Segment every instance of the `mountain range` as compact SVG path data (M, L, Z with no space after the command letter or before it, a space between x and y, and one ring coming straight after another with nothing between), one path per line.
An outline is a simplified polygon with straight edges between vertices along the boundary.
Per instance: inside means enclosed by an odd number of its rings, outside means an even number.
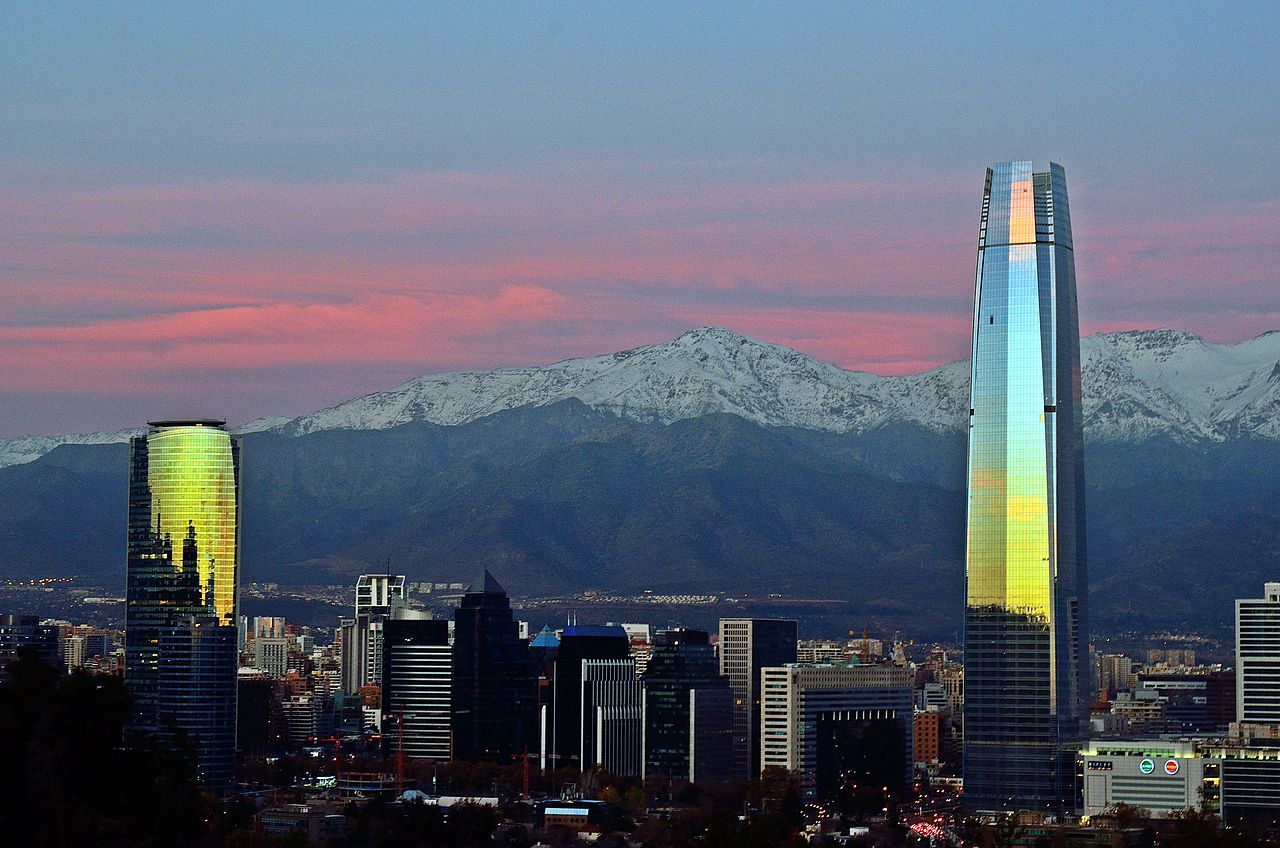
M662 344L545 366L427 376L305 416L260 419L244 426L244 579L313 584L340 581L388 558L412 579L464 580L484 561L516 593L663 590L774 593L855 598L866 616L905 626L954 631L962 581L964 427L969 363L955 362L918 375L887 377L855 372L719 328L701 328ZM1090 566L1095 621L1105 626L1222 626L1232 597L1251 596L1279 571L1280 332L1232 345L1213 344L1187 332L1152 330L1093 335L1082 342ZM126 464L125 432L24 438L0 443L0 577L58 573L122 582Z
M724 412L761 425L841 433L863 433L886 425L911 423L939 433L963 429L969 378L969 361L954 362L917 375L883 377L844 369L786 348L713 327L693 330L669 342L544 366L426 375L389 391L377 392L303 416L260 418L235 429L240 433L269 431L294 436L325 430L382 430L417 421L456 427L502 410L574 400L632 421L667 423ZM1154 330L1096 334L1082 342L1082 373L1086 432L1091 439L1115 442L1168 438L1181 443L1220 442L1242 437L1280 439L1280 330L1234 345L1212 344L1189 332ZM60 444L101 444L125 441L142 428L116 431L0 440L0 466L32 461Z

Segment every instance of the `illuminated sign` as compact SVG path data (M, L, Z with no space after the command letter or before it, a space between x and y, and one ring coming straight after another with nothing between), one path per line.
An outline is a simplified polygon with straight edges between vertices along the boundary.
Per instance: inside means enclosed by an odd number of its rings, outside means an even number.
M1171 776L1176 775L1178 772L1180 767L1178 762L1173 759L1169 759L1164 764L1165 773Z
M1149 758L1144 758L1139 765L1139 770L1145 775L1149 775L1153 773L1155 768L1155 765L1153 760Z
M1113 762L1108 760L1087 760L1086 769L1090 771L1111 771L1113 768Z

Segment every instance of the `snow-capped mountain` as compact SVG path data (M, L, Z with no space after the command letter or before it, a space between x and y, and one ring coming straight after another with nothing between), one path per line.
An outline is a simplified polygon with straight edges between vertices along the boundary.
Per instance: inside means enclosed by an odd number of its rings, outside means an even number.
M574 397L591 407L636 420L668 423L718 412L731 413L766 426L788 426L834 432L861 432L892 423L913 423L938 432L963 429L968 400L969 362L964 360L911 376L885 377L839 368L788 348L751 339L721 328L700 328L668 342L604 356L570 360L548 366L422 376L388 392L375 393L291 421L277 431L297 435L328 429L383 429L416 420L455 426L504 409L543 405ZM1219 441L1238 436L1280 438L1280 331L1234 345L1213 344L1185 331L1156 330L1097 334L1081 343L1085 425L1091 439L1110 441L1139 441L1162 435L1183 442Z
M274 431L288 436L335 429L382 430L415 421L457 426L505 409L546 405L570 398L632 420L667 423L723 411L768 426L787 426L834 432L862 432L893 423L913 423L936 432L961 431L968 402L969 362L956 362L914 376L886 377L846 370L782 346L754 340L721 328L698 328L670 341L608 355L568 360L548 366L426 375L389 391L373 393L299 418L264 418L237 428L237 432ZM1082 341L1085 428L1092 440L1126 442L1162 437L1185 443L1248 437L1280 439L1280 331L1234 345L1213 344L1185 331L1154 330L1098 334ZM124 441L138 429L111 433L46 437L31 436L0 442L0 466L32 461L61 443L92 444Z

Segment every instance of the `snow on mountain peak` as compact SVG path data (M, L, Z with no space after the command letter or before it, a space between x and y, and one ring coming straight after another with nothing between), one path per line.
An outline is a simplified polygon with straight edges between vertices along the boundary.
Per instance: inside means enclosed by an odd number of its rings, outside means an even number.
M331 429L384 429L415 421L455 426L504 410L576 399L590 407L637 421L665 423L717 413L730 413L766 426L785 426L836 432L862 432L892 423L910 423L938 432L962 432L968 400L969 363L961 360L914 376L884 377L844 369L783 346L752 339L721 327L699 327L669 341L605 355L567 360L550 365L425 375L389 391L377 392L298 418L263 418L238 428L238 432L272 431L289 436ZM1085 432L1094 440L1127 442L1166 437L1181 442L1218 441L1241 437L1280 439L1280 331L1234 345L1213 344L1192 333L1165 329L1098 334L1082 340ZM139 431L0 440L0 466L31 461L59 444L118 442Z

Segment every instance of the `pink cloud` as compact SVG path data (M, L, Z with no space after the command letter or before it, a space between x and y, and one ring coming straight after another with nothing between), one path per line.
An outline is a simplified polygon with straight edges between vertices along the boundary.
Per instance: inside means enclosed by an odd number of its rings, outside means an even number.
M210 394L237 403L246 383L263 382L253 402L262 404L273 384L301 410L429 371L548 361L662 340L694 325L719 324L853 368L907 374L967 355L979 183L972 179L867 179L782 166L680 163L667 170L642 163L583 163L503 174L421 173L370 181L311 184L242 180L182 184L0 189L0 224L7 234L0 274L0 391L132 396L131 405L180 396L196 373ZM1174 214L1086 194L1073 198L1084 330L1176 325L1231 342L1280 325L1275 302L1274 246L1280 242L1280 209L1275 202ZM308 394L302 377L329 388Z

